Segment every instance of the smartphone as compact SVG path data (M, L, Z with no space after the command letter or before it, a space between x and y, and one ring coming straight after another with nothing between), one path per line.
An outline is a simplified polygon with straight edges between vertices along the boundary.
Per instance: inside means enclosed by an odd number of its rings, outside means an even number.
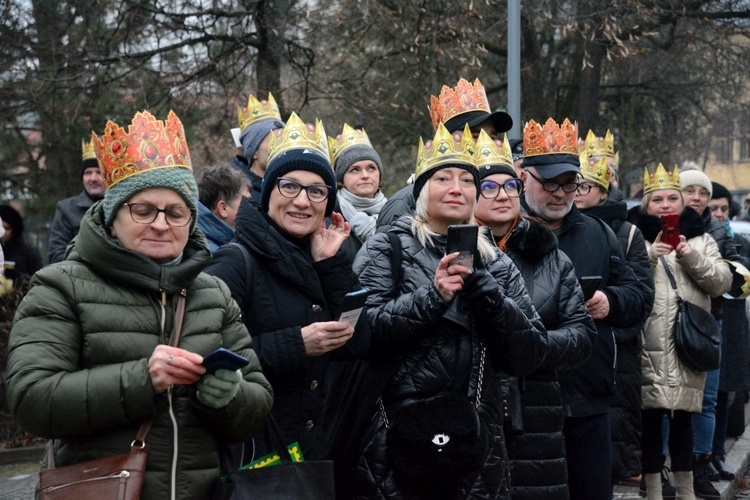
M206 369L206 373L214 373L220 369L224 369L234 371L243 367L249 364L249 360L235 353L224 348L219 348L203 358L202 364Z
M471 224L464 224L462 225L451 225L448 227L447 250L448 254L457 252L460 254L450 264L459 264L463 265L473 272L474 268L474 258L477 251L478 226Z
M594 294L597 290L601 282L601 276L586 276L578 279L578 280L583 292L585 300L587 301L592 298Z
M341 311L342 311L338 319L340 321L347 321L351 326L355 327L364 307L366 299L369 294L369 290L365 288L345 294L342 304Z
M680 242L679 214L673 213L668 213L660 215L662 234L661 239L663 243L670 245L674 250Z

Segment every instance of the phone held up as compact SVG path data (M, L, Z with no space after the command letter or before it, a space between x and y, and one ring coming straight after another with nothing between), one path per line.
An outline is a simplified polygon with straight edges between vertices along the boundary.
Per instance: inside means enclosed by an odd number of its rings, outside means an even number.
M353 327L355 327L363 310L369 291L368 289L364 288L362 289L348 293L344 296L341 308L341 313L338 319L340 321L346 321Z
M471 224L463 224L461 225L451 225L448 227L447 250L448 255L457 251L460 254L452 261L451 265L458 264L465 266L473 273L474 267L474 260L477 250L478 226Z
M679 214L673 213L667 213L665 214L661 214L660 218L661 222L661 233L662 231L661 241L669 245L675 250L680 241Z
M579 283L581 287L586 301L590 300L593 296L601 282L601 276L585 276L578 279Z

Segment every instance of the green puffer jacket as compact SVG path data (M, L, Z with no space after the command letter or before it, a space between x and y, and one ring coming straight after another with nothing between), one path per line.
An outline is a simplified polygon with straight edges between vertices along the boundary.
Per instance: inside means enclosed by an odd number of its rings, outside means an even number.
M142 498L166 500L172 498L196 499L209 497L213 483L219 475L219 440L236 441L246 440L261 429L272 404L272 389L263 374L237 307L224 283L201 272L210 259L206 238L197 230L191 236L179 264L164 266L120 246L104 229L101 202L87 213L67 260L38 271L32 281L32 287L18 309L10 339L8 365L8 400L14 419L30 433L55 440L57 466L128 452L139 426L147 417L156 416L146 442L151 448ZM179 291L187 288L186 309L180 347L204 356L221 346L247 357L252 362L243 369L243 379L236 397L224 409L216 410L198 404L192 387L177 384L169 391L156 395L149 375L148 360L156 346L169 340Z

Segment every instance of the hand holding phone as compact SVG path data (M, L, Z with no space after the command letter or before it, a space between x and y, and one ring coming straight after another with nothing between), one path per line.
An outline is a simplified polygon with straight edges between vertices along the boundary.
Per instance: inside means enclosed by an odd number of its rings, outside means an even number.
M582 289L584 295L584 299L587 301L592 298L598 287L601 282L601 276L585 276L578 279L580 285Z
M216 350L203 358L202 364L206 369L206 373L215 373L218 369L223 369L231 371L235 371L249 364L249 360L237 354L222 347Z
M661 214L660 218L661 224L661 239L662 243L668 244L674 249L676 249L680 242L679 214L673 213L669 213L665 214Z
M457 252L460 254L450 264L459 264L465 266L473 273L474 267L474 260L477 250L478 226L471 224L464 224L462 225L451 225L448 227L447 250L448 254Z

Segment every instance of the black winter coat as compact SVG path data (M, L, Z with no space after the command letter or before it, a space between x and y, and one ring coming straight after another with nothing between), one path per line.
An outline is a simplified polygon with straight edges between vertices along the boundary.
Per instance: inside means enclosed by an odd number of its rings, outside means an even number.
M571 261L565 254L557 249L557 239L545 223L534 219L521 218L508 239L506 251L520 270L533 303L547 330L549 350L542 365L536 371L522 379L521 397L524 434L508 437L508 452L511 465L512 499L566 499L568 495L564 437L562 433L565 415L557 372L578 367L589 358L596 335L595 325L585 306L583 294L578 283Z
M701 216L706 231L716 242L723 259L731 261L739 262L746 267L750 266L748 259L740 255L739 250L739 243L735 241L729 236L728 232L723 223L716 220L712 219L710 208L706 207ZM720 296L711 298L711 314L718 320L722 320L722 306L725 299ZM734 267L730 266L733 276L732 293L740 288L744 283L744 278L734 271Z
M650 266L644 238L639 229L627 221L627 205L621 198L620 191L613 191L605 204L582 210L585 215L594 216L604 221L616 234L622 251L628 264L633 271L647 297L641 321L629 327L613 329L617 347L617 356L616 391L610 399L610 420L611 424L613 480L621 480L640 475L641 471L641 397L640 393L641 379L641 358L643 325L653 306L654 294L653 273Z
M498 369L517 375L525 375L536 369L546 355L547 341L543 326L531 303L518 271L506 255L498 253L498 258L487 265L487 271L494 277L500 292L499 305L491 310L480 309L479 301L469 302L464 295L469 289L458 294L449 304L445 302L433 284L435 271L445 252L446 237L435 237L433 246L424 248L412 234L409 217L395 221L390 230L400 238L402 249L401 277L396 294L392 293L391 245L387 234L377 233L370 238L355 259L354 267L363 286L369 288L367 319L371 329L373 353L388 354L395 367L381 397L387 411L402 404L431 397L447 390L464 394L472 400L476 397L481 342L486 346L488 362L484 366L481 403L477 413L487 434L489 447L481 469L463 477L457 498L509 498L508 464L502 428L502 397ZM425 496L411 493L395 480L386 445L386 429L377 405L373 404L369 424L364 434L360 456L351 475L356 498L414 498Z
M250 261L247 268L241 250L231 243L216 251L206 272L224 280L241 308L244 322L253 338L253 344L265 375L273 387L275 400L272 413L288 443L299 441L304 457L309 460L319 458L323 453L320 437L324 423L321 419L327 388L326 373L335 353L312 357L306 356L300 329L315 322L330 321L337 317L343 296L359 287L348 260L341 251L334 257L313 263L306 242L285 237L266 215L246 200L242 200L235 223L237 232L236 241L248 250ZM343 349L355 349L361 337L356 333ZM263 451L256 449L255 459L263 455L267 447Z
M588 276L601 276L602 280L599 289L608 297L610 309L609 314L605 319L595 321L598 334L592 355L581 367L560 373L560 380L565 400L567 416L580 417L605 413L609 413L609 398L614 394L616 370L614 328L634 326L641 320L648 303L648 295L641 287L632 271L625 261L614 233L600 220L582 214L573 206L565 217L562 227L556 232L560 249L572 260L577 278Z
M745 310L745 300L739 299L722 299L722 345L719 390L725 392L740 392L750 390L750 326ZM750 241L739 235L734 233L733 238L734 243L738 245L739 255L745 258L750 258Z

